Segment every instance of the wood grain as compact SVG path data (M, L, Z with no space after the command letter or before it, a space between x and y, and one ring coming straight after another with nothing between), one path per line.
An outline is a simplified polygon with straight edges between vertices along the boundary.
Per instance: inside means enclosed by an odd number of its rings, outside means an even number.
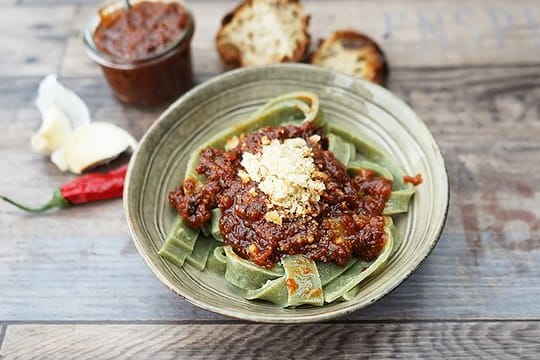
M439 245L421 268L398 289L374 305L333 323L294 326L243 324L198 309L175 296L153 276L135 250L127 230L120 201L109 201L33 217L0 202L0 359L119 358L333 358L537 358L540 351L540 180L540 7L535 0L496 1L402 1L304 0L312 19L310 28L315 42L337 28L352 27L373 36L385 50L391 66L389 88L413 107L430 128L445 154L451 185L451 202L447 224ZM41 122L34 103L38 83L45 74L59 72L62 82L87 100L93 119L118 124L140 138L165 107L139 109L122 105L113 98L97 66L86 57L80 33L101 0L0 0L0 175L0 191L32 205L46 201L54 188L73 177L59 172L49 161L31 152L27 142ZM197 18L197 30L191 47L198 84L222 72L212 40L222 15L238 0L187 1Z
M426 122L444 151L451 180L452 197L448 221L443 238L426 264L397 290L372 307L352 315L349 319L540 319L540 268L540 213L540 40L538 32L540 9L536 1L455 2L337 1L306 1L307 11L313 15L311 28L316 40L337 27L355 27L375 37L386 51L392 67L388 88L407 101ZM0 320L12 321L87 320L202 320L223 319L189 305L172 294L151 274L132 246L119 201L111 201L33 217L0 203ZM41 121L33 103L38 83L44 74L59 71L62 81L88 101L93 119L119 124L139 138L164 108L139 109L122 105L113 98L97 66L86 58L79 33L99 1L4 1L0 2L0 54L3 59L0 69L0 174L0 191L29 204L46 201L53 188L73 177L59 172L49 161L29 151L28 140ZM222 71L212 43L221 15L235 2L207 0L189 2L197 18L197 32L192 45L197 81L202 82Z
M65 46L76 10L76 6L60 6L52 8L41 8L37 11L30 11L24 8L16 7L2 7L0 11L0 30L1 38L0 55L2 62L0 69L0 76L10 77L16 74L25 76L32 75L42 75L57 72L63 55Z
M401 287L381 302L352 316L357 319L483 319L540 319L540 269L534 265L540 261L540 173L530 169L539 169L540 107L540 66L494 66L480 70L476 68L400 69L392 74L390 86L393 91L408 101L430 127L445 153L451 181L451 205L445 233L437 248L422 268ZM36 217L23 215L16 209L0 203L0 216L6 225L0 229L0 275L4 290L0 295L0 320L168 320L211 319L215 317L180 300L156 280L135 251L128 234L120 202L112 201ZM27 139L40 122L31 95L38 79L29 77L0 85L0 105L5 116L14 116L16 121L0 122L0 132L10 134L0 146L11 155L0 160L0 189L28 203L44 202L53 188L70 177L59 173L51 163L30 152ZM100 77L66 77L63 82L89 101L94 119L114 122L126 128L139 137L153 121L160 109L143 111L119 105L111 96ZM503 205L512 212L499 211Z
M196 359L229 359L252 358L262 359L285 358L308 359L317 358L340 359L384 358L397 357L402 358L419 357L423 358L498 359L511 358L534 359L540 351L540 327L539 322L447 322L413 323L349 323L317 324L296 326L243 324L135 325L10 325L7 330L5 342L0 354L3 359L95 359L134 358L171 359L183 358Z
M1 351L7 328L7 326L5 325L0 325L0 354L1 356Z
M392 68L477 65L492 64L538 64L540 45L540 6L538 2L526 0L518 0L511 3L501 0L486 2L433 2L421 0L415 0L412 6L410 2L394 1L368 1L339 0L335 1L305 1L306 12L312 15L310 30L314 44L338 28L352 28L370 35L380 44L386 53ZM228 1L195 1L188 3L196 18L196 30L193 42L194 69L199 74L218 73L222 68L215 50L214 41L221 19L234 6ZM81 7L74 22L60 71L63 76L81 76L96 75L99 70L88 58L81 43L81 29L95 12L95 5Z

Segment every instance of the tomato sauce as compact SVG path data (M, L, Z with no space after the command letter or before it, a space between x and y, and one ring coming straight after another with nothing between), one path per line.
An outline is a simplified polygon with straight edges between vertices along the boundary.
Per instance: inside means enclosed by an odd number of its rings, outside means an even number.
M139 60L159 53L166 49L173 41L177 39L188 24L189 18L185 9L178 3L167 3L144 1L132 5L130 9L125 9L101 16L101 21L94 33L94 42L100 50L114 56L128 60Z
M85 39L88 46L88 55L100 65L107 80L115 96L123 102L136 105L149 106L160 104L173 100L193 86L193 75L190 43L195 29L194 20L188 9L175 0L169 2L147 1L133 2L130 8L123 7L117 8L119 1L103 7L99 12L99 19L97 27L86 32Z
M410 183L415 186L421 185L423 181L423 177L421 173L419 173L414 176L409 176L407 175L403 177L403 181L407 183Z
M343 266L353 255L367 261L374 260L381 252L386 242L385 221L382 212L392 190L392 182L367 171L349 175L345 167L328 149L328 141L320 129L309 122L298 126L269 127L242 136L237 146L230 151L208 148L202 151L196 172L207 177L206 183L197 187L195 180L188 178L176 191L169 193L169 203L193 228L202 228L211 218L211 208L220 207L222 214L219 225L225 244L230 245L238 255L262 266L271 267L284 255L302 254L312 259L327 262L333 261ZM318 202L312 205L312 213L304 216L284 216L281 225L265 220L264 216L268 210L268 196L260 191L254 181L245 184L237 175L241 167L242 153L247 152L254 153L262 149L261 139L264 135L270 140L302 137L311 148L316 169L327 175L324 181L326 188ZM307 141L314 134L321 136L321 142Z

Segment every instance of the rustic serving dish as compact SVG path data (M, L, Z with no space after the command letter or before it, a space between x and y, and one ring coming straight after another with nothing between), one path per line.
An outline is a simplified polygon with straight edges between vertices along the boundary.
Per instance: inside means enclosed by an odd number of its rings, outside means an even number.
M294 323L326 320L347 314L371 304L389 293L414 272L427 257L436 244L445 222L449 198L448 180L443 158L436 143L425 124L406 104L382 87L331 70L300 64L282 64L258 68L243 69L226 73L194 88L171 105L152 126L144 136L131 161L124 192L124 208L130 231L139 252L155 275L173 291L194 305L224 315L253 321ZM352 301L328 304L322 307L301 307L293 309L283 309L268 303L245 300L228 287L227 282L210 273L199 271L187 265L180 269L161 258L157 253L177 215L167 204L167 194L177 186L183 178L187 159L198 144L216 132L243 119L270 98L295 90L306 90L318 93L327 120L352 132L361 132L392 155L408 174L422 173L424 178L411 202L408 214L395 218L398 231L403 238L403 244L381 272L367 280L358 295Z

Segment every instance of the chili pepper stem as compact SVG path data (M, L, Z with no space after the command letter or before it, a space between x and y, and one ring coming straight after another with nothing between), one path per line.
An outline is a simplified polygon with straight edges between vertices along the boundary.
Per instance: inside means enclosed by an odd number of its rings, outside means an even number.
M0 195L0 198L5 201L25 211L35 213L39 213L44 212L52 208L64 208L70 206L70 203L64 198L59 190L56 190L53 195L52 199L46 204L41 207L35 208L28 207L18 203L7 197Z

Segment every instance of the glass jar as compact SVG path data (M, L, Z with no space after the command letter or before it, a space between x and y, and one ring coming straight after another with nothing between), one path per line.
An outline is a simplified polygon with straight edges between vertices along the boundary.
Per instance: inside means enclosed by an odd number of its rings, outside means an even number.
M136 105L157 105L173 100L193 86L193 75L190 45L195 26L193 16L182 3L172 0L159 2L166 3L176 2L186 11L187 22L178 37L165 46L161 51L150 55L132 60L113 55L100 49L94 40L94 34L102 20L101 16L106 16L126 8L126 2L122 0L112 2L103 6L95 17L91 20L84 33L84 39L89 57L100 65L111 89L116 97L123 102ZM148 0L138 1L131 0L132 6Z

